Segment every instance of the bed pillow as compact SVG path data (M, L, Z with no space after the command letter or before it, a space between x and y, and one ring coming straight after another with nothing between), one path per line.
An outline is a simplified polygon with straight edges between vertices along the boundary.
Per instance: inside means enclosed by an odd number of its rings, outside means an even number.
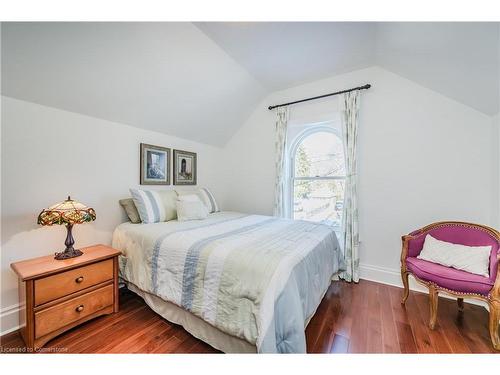
M178 191L179 197L181 196L190 195L196 194L201 200L205 205L207 208L209 213L220 212L220 210L215 198L208 188L202 188L192 191Z
M208 208L209 213L213 213L221 211L220 210L215 198L208 188L200 188L200 192L202 196L202 200Z
M194 194L183 194L178 196L177 199L177 200L181 201L196 202L201 202L200 197L196 194L192 193Z
M187 200L177 199L177 215L178 221L199 220L206 219L208 216L208 210L204 203L199 199L193 200Z
M423 248L417 258L461 270L487 277L489 277L489 265L492 246L469 246L450 243L436 239L428 234L425 238Z
M146 224L161 222L166 220L166 212L162 201L159 192L157 191L134 189L129 189L140 216L143 223Z
M123 199L119 200L120 205L123 207L130 221L135 224L140 223L141 223L141 219L138 211L132 198L126 198L128 199Z
M165 210L166 218L165 216L165 221L175 220L177 217L176 203L177 199L177 195L176 191L172 190L162 190L157 192L159 193L159 194L164 206Z

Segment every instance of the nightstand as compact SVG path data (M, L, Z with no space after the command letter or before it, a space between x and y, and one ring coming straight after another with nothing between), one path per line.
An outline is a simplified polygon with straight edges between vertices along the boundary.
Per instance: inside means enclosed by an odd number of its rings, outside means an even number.
M19 277L19 294L20 306L25 305L25 310L20 310L20 332L28 348L33 349L42 347L45 343L60 334L82 323L99 316L115 312L119 310L118 285L118 258L120 251L104 245L98 245L82 249L83 255L74 258L63 260L55 260L53 255L12 263L11 267Z

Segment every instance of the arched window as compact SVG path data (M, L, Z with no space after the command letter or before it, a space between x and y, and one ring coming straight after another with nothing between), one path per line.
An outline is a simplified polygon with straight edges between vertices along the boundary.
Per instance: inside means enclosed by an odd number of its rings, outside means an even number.
M298 135L290 150L291 163L290 180L290 212L293 219L299 219L325 223L334 227L338 235L341 229L345 182L345 166L343 144L340 134L333 127L325 126L316 126L310 128Z

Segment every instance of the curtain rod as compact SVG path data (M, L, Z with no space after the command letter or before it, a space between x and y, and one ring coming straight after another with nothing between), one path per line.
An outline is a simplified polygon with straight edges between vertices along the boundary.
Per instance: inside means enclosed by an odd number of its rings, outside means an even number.
M318 96L313 97L299 100L282 104L271 106L268 107L269 110L276 108L290 105L308 101L319 99L327 97L341 94L357 90L361 90L368 89L372 86L370 84L366 84L366 85L353 88L335 92Z

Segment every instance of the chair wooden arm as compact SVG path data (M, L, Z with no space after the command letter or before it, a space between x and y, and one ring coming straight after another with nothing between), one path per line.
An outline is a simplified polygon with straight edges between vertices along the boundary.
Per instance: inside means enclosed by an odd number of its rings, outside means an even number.
M403 235L402 238L402 242L401 261L401 270L402 272L406 272L406 259L408 255L408 251L409 241L414 237L410 235Z
M500 252L497 256L497 258L499 262L497 268L497 273L494 285L491 292L491 296L493 300L497 300L500 301Z

